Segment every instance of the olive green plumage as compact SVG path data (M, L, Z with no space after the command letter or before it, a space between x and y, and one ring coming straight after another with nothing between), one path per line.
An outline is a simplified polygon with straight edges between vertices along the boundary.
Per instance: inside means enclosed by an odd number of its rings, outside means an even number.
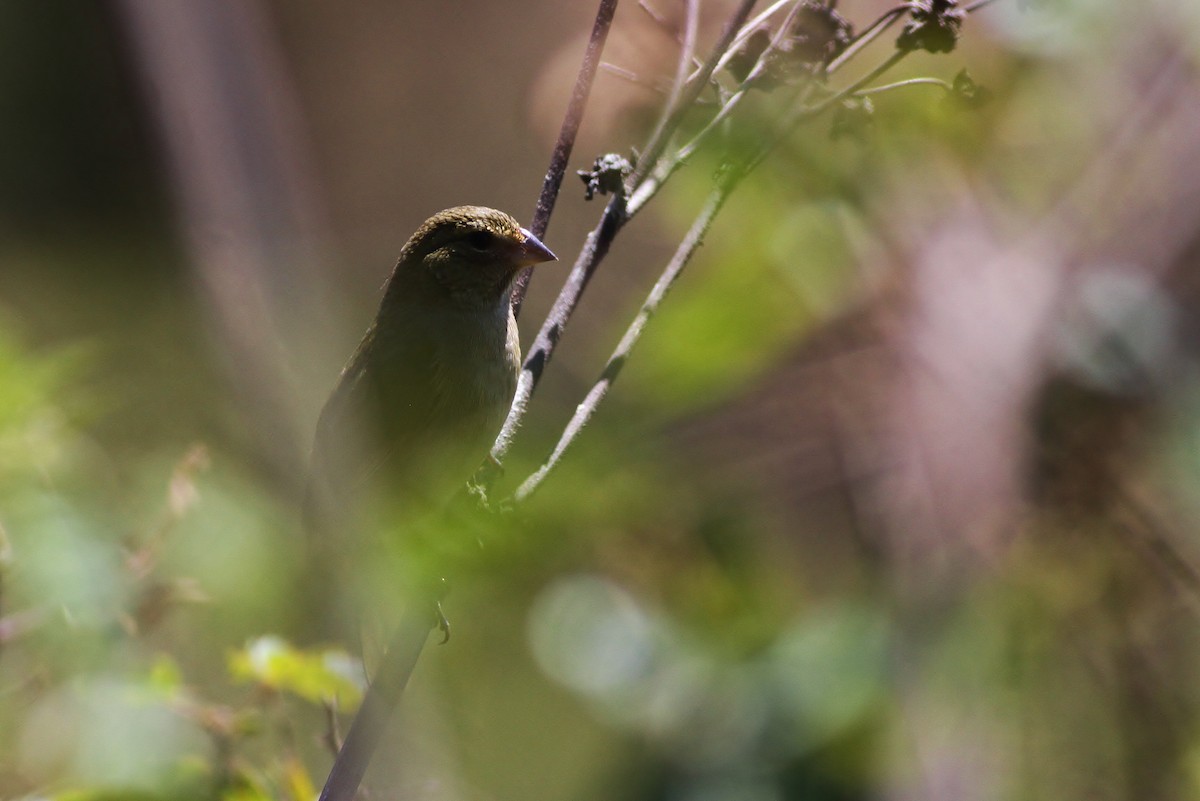
M520 350L510 299L511 284L520 268L556 258L541 242L506 213L484 207L462 206L439 212L425 222L405 244L386 287L376 318L344 370L318 421L305 514L309 523L322 527L335 516L340 521L363 512L362 505L384 496L387 502L436 501L448 482L463 483L484 455L511 402L520 366Z

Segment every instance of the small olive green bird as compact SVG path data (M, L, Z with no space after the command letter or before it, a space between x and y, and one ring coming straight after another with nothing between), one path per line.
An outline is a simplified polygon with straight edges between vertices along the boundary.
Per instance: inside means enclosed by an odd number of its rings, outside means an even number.
M382 495L389 504L437 504L470 477L471 469L482 461L511 403L521 365L518 332L510 301L512 281L523 267L557 259L541 241L506 213L485 207L461 206L438 212L419 227L401 250L374 321L344 370L317 423L305 517L312 531L368 513L361 507Z

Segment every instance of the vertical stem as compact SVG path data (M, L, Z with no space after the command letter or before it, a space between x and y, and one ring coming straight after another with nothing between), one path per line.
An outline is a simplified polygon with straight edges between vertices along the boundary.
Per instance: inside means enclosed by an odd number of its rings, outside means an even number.
M669 99L666 106L667 109L673 108L678 101L685 85L691 68L694 52L698 26L699 12L698 8L699 0L685 0L685 9L684 32L676 74Z
M561 291L535 339L523 364L514 398L507 417L490 454L491 458L476 474L474 481L485 488L489 487L496 477L493 468L502 463L524 416L534 389L539 382L566 323L570 318L595 270L607 253L615 236L626 221L624 196L618 193L610 200L600 221L590 234Z
M576 81L535 209L530 230L541 239L545 234L582 120L603 49L619 0L601 0ZM531 276L531 268L524 268L515 280L512 295L513 314L519 315Z
M386 652L375 677L370 685L324 786L318 801L353 801L369 764L386 730L389 719L412 673L434 620L431 610L418 600L405 614Z

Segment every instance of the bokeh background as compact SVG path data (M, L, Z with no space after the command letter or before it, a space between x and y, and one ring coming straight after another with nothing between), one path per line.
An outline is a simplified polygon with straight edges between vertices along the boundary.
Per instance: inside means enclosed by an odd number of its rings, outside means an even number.
M1200 9L1188 0L1124 3L998 0L969 17L954 53L912 55L881 81L969 72L991 99L968 109L927 83L873 95L874 122L853 136L832 138L827 117L799 129L733 197L597 417L560 469L527 505L452 549L451 642L426 649L370 784L371 798L492 799L1186 799L1200 794L1199 479ZM296 510L319 406L368 321L399 246L429 213L460 202L492 205L529 219L595 8L584 2L323 3L41 0L0 4L0 798L313 798L330 763L331 716L342 729L363 685L358 634L322 611L350 588L324 586ZM542 459L701 204L720 153L702 153L621 236L564 337L514 451L505 480L519 480ZM679 4L625 2L617 14L601 72L571 168L642 143L674 65ZM545 241L569 263L599 212L570 175ZM528 342L558 289L565 267L540 267L521 321ZM730 137L759 141L779 99L759 92ZM880 63L895 45L890 34L848 66L840 84ZM731 3L702 3L701 43L713 42ZM837 9L860 28L891 5L847 0Z

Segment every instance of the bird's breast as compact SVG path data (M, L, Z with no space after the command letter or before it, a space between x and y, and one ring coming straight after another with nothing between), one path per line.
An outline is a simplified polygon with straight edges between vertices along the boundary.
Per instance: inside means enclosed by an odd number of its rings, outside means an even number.
M495 434L511 402L519 370L520 354L515 320L506 302L503 307L486 314L464 315L452 323L438 340L436 366L435 393L446 412L469 428L482 430L481 434Z

